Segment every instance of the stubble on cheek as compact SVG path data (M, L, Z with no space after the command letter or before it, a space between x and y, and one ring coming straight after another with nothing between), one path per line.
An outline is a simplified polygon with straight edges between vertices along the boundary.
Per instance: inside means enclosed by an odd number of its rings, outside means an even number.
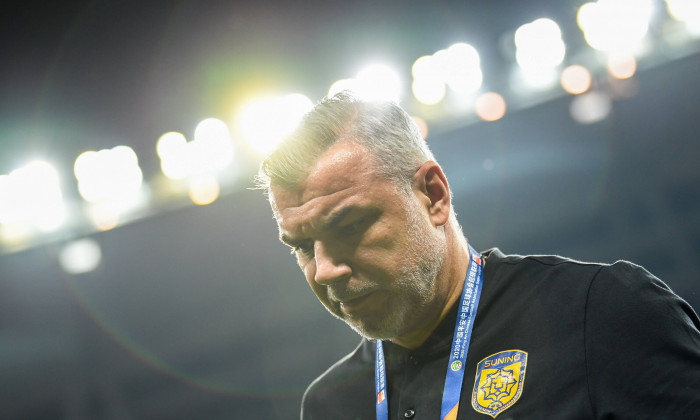
M434 297L436 276L443 262L445 245L434 231L428 229L416 209L409 208L410 204L405 207L406 213L400 218L406 221L402 226L387 224L375 226L370 235L363 240L360 253L354 256L358 261L371 261L372 267L353 267L352 277L346 281L328 286L315 284L312 276L307 276L307 281L319 300L332 315L342 320L361 335L368 338L391 339L403 334L405 330L415 323L415 317L421 314ZM345 296L356 296L370 291L378 291L385 297L366 311L347 314L343 312L338 300ZM404 232L403 240L390 233L397 231ZM305 274L313 275L313 268L309 269Z

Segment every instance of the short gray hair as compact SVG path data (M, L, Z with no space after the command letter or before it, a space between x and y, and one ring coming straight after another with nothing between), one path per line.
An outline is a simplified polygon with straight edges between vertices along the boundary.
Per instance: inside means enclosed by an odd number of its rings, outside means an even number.
M299 127L281 143L279 147L262 162L256 181L257 187L269 191L271 185L292 189L301 184L318 158L333 145L342 140L354 141L367 148L378 164L378 172L395 183L400 189L409 189L412 177L416 170L427 161L435 159L422 137L414 120L399 106L394 102L363 101L346 92L342 92L320 102L303 119Z

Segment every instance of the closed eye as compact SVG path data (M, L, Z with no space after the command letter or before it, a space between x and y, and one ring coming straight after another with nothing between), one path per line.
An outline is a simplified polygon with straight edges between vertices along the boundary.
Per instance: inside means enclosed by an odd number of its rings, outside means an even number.
M312 255L314 251L314 245L312 240L307 240L295 245L290 245L291 249L291 254L299 256L305 256Z
M366 220L366 218L363 218L340 228L341 233L346 234L350 234L358 232L362 226L362 225Z
M347 225L339 227L339 232L343 235L351 235L360 233L368 229L369 227L376 218L376 215L372 214L362 217Z

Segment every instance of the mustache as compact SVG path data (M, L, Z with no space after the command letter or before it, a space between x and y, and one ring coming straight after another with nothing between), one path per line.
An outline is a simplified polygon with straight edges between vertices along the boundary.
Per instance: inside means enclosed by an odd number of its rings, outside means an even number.
M330 300L334 302L340 302L347 301L364 296L377 290L377 286L373 284L361 285L363 286L348 287L347 285L333 286L328 286L327 295Z

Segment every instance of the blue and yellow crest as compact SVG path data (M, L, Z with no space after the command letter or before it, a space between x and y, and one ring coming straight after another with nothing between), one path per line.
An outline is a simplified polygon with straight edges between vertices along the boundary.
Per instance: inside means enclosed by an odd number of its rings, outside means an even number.
M477 367L475 383L472 396L472 406L477 411L489 415L494 418L514 404L519 398L522 392L525 378L527 359L527 353L519 350L509 350L494 354L485 358L478 363Z

